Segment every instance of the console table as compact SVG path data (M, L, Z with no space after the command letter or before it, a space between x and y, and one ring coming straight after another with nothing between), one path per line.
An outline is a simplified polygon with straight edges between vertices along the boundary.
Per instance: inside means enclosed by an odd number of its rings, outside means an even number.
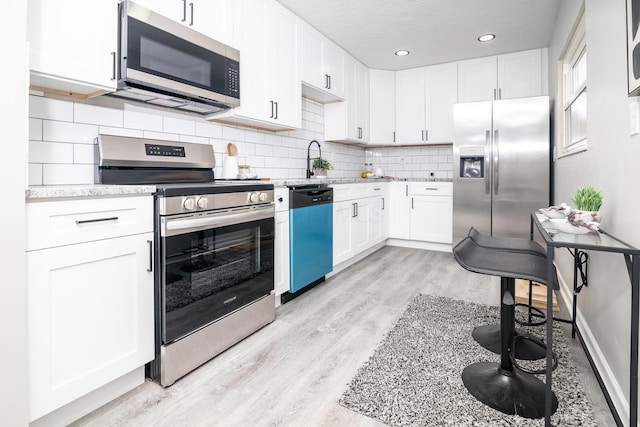
M622 254L625 260L631 285L631 304L630 363L629 426L636 427L638 418L638 343L640 288L640 250L626 243L602 230L585 234L573 234L561 232L543 214L533 211L531 217L530 238L534 239L534 230L538 231L546 244L547 250L547 273L549 277L553 277L554 248L568 248L576 259L583 250L618 253ZM545 425L550 426L552 390L552 322L548 321L546 331L546 384L545 407ZM547 319L553 319L552 286L547 286ZM580 261L575 259L574 266L574 293L576 282ZM575 293L574 295L574 308L571 321L572 325L572 332L576 332L575 317ZM583 282L586 273L581 271Z

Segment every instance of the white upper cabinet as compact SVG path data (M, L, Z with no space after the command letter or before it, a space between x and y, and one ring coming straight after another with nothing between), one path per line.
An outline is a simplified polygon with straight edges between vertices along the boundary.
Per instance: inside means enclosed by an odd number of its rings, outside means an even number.
M27 38L29 45L30 84L33 89L86 98L114 91L116 87L115 66L117 43L118 8L116 0L89 2L81 0L68 0L63 3L43 0L27 0Z
M396 143L404 145L415 144L432 144L451 143L453 131L453 106L457 101L457 62L400 71L396 72Z
M393 71L369 69L370 93L370 111L369 132L370 130L369 144L374 145L386 145L395 143L396 115L396 73Z
M135 2L143 6L175 21L183 24L222 43L235 47L234 32L234 6L237 2L230 0L135 0Z
M339 101L343 100L345 87L344 77L345 73L344 68L345 55L342 50L309 25L303 22L301 32L300 56L301 64L301 78L305 86L302 91L304 95L319 102L326 103Z
M237 46L241 53L240 93L241 97L240 106L214 116L209 120L231 123L273 131L301 128L301 90L298 69L298 33L300 22L296 17L274 0L243 0L236 3L236 34Z
M325 140L330 141L352 142L357 143L367 143L369 139L369 70L359 62L350 56L345 56L345 102L327 103L324 108L325 120Z
M542 59L547 50L539 49L524 51L463 61L458 62L458 73L459 102L468 102L536 96L543 95L544 80L543 65L547 63Z

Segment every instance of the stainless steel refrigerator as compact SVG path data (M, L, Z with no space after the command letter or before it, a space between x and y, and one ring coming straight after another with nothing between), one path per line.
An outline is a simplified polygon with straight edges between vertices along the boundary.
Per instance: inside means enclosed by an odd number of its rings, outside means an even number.
M495 236L529 238L530 222L530 211L549 206L550 196L550 143L549 100L547 96L538 97L454 104L453 169L453 240L454 246L466 236L471 226L486 234Z

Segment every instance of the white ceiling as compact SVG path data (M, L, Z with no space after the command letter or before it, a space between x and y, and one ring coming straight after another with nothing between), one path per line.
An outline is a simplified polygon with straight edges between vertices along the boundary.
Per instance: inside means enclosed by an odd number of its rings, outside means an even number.
M277 0L370 68L397 70L547 46L554 26L561 0L315 0ZM477 42L477 37L485 33L496 33L496 40L486 43ZM398 57L393 53L400 49L410 50L410 56Z

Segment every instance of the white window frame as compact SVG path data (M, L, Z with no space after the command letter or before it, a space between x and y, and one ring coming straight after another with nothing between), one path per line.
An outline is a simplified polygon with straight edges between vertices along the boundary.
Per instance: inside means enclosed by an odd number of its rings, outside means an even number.
M582 10L575 27L560 59L558 66L558 92L557 96L558 102L558 131L556 146L557 157L561 157L572 154L588 150L587 136L573 143L567 144L568 137L566 133L570 131L569 123L567 121L567 111L578 98L582 94L587 94L588 71L584 83L578 87L574 87L573 76L573 68L582 56L586 54L587 50L586 41L586 34L584 10ZM588 107L588 97L587 99L587 109Z

